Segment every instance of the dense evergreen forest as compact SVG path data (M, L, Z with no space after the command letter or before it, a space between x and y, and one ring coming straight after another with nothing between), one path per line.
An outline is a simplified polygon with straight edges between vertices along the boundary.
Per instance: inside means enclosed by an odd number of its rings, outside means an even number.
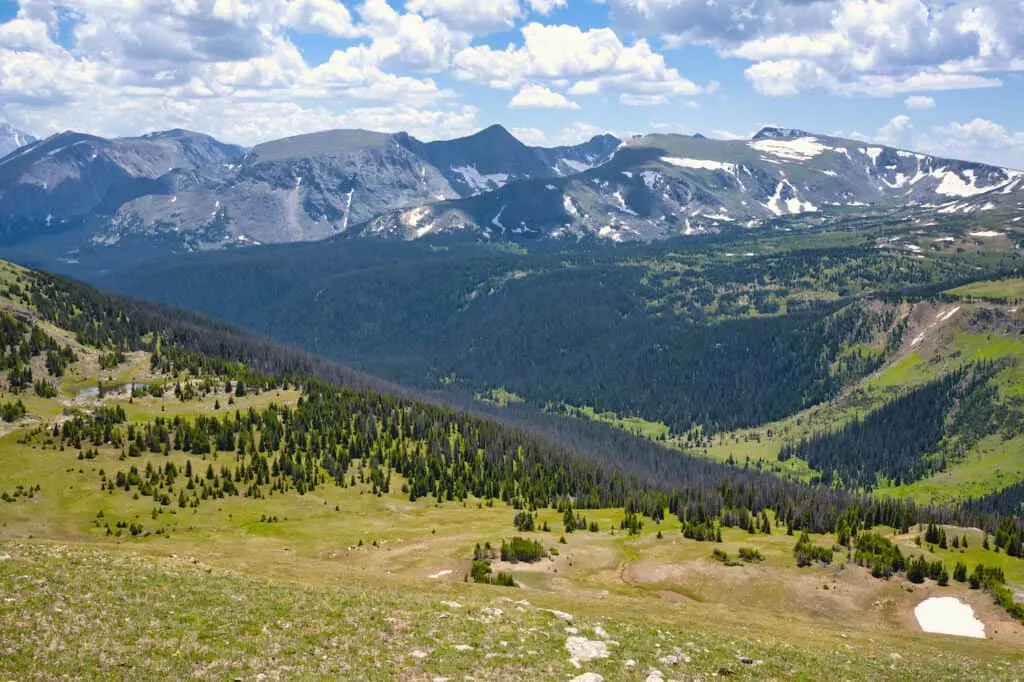
M679 434L697 425L707 434L766 423L833 396L841 385L874 369L884 357L843 353L871 336L898 333L891 318L853 300L859 296L954 284L984 272L1000 273L1014 267L1013 258L997 256L926 259L859 246L780 247L777 253L739 259L726 239L677 242L651 247L523 254L497 248L421 244L401 245L343 241L183 259L162 269L123 273L107 285L183 305L411 386L437 387L444 381L471 391L503 386L538 406L562 402L666 423Z
M779 454L780 461L795 457L805 461L821 473L822 482L829 485L837 483L849 488L869 489L887 481L896 484L918 480L938 471L945 470L950 462L961 458L974 443L991 430L1018 433L1024 425L1024 413L1007 405L995 404L994 388L986 383L1002 366L990 363L960 369L894 399L883 407L863 417L856 418L836 431L815 434L796 443L784 445Z
M178 472L160 468L110 473L106 484L157 496L163 502L193 504L204 495L246 494L259 496L273 489L306 491L329 482L345 485L340 473L358 458L364 475L380 491L389 485L389 471L402 474L410 498L464 499L469 495L502 500L524 508L572 506L579 509L616 506L656 519L673 512L689 525L740 524L769 510L792 530L833 531L841 519L860 518L867 527L879 523L905 528L922 521L962 521L991 526L998 520L937 508L920 508L907 501L881 499L785 480L768 474L688 457L621 433L601 447L582 433L558 441L529 434L520 429L408 397L371 390L366 378L331 363L174 312L106 295L77 284L33 273L26 288L15 287L7 294L32 303L42 317L76 333L80 340L110 351L151 350L154 367L171 374L215 375L251 390L301 384L304 396L295 408L275 406L264 411L154 422L147 425L126 424L123 413L97 411L91 417L68 421L55 435L71 446L121 445L129 458L171 447L200 457L229 452L231 457L190 476L191 493L173 487Z

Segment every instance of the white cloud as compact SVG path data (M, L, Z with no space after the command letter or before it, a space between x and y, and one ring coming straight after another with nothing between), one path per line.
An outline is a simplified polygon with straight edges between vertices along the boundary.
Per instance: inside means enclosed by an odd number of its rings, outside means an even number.
M524 85L521 89L511 100L509 104L509 108L580 109L579 105L570 100L560 93L551 90L541 85L531 83Z
M571 95L588 95L607 90L650 98L656 95L666 98L700 94L704 89L681 76L677 69L667 66L663 56L653 51L646 40L639 40L629 46L623 44L614 31L606 28L583 30L576 26L531 24L522 28L523 46L496 50L488 46L474 46L461 51L453 59L453 73L458 79L506 89L517 87L527 80L556 82L564 79L578 81L568 90Z
M720 0L714 3L703 0L608 0L614 20L627 28L645 33L672 36L677 42L696 43L736 43L761 36L789 32L805 27L819 25L827 20L832 10L830 2L811 2L796 0Z
M770 96L793 96L802 93L820 91L835 94L887 97L899 94L925 91L998 87L1003 84L999 79L973 74L947 73L940 71L923 71L911 75L863 74L850 78L847 73L839 77L825 66L810 60L794 59L783 59L758 62L746 68L744 74L758 92Z
M515 137L525 144L536 146L544 146L548 144L548 139L545 132L537 128L514 127L509 130Z
M360 126L388 130L404 128L427 138L473 129L477 110L457 102L455 93L438 87L434 80L389 72L389 68L434 71L446 68L452 52L468 45L469 36L451 31L439 21L393 11L384 0L369 0L359 7L360 24L354 24L346 7L335 0L193 0L189 2L94 0L24 0L16 18L0 25L0 117L38 134L74 128L106 135L125 135L165 127L189 127L244 143L326 127ZM285 29L334 37L355 37L359 43L333 53L325 63L312 68L285 34ZM57 26L52 12L57 5L69 17L68 48L53 42Z
M902 114L895 116L878 130L875 140L889 146L898 147L908 147L914 145L914 126L909 116Z
M453 54L469 44L471 37L468 33L453 30L441 20L423 17L416 14L396 12L385 0L366 0L359 10L362 31L373 39L367 50L382 65L394 68L404 68L429 72L438 72L448 69Z
M453 29L479 34L483 34L510 29L522 15L518 0L408 0L404 6L408 11L439 19Z
M894 117L873 134L863 134L856 131L849 133L835 131L829 134L834 136L862 140L924 152L940 157L987 163L1017 169L1024 169L1024 131L1013 131L1000 124L980 117L966 122L953 122L924 129L917 129L908 116L902 114Z
M752 61L745 73L757 91L770 96L787 96L816 91L854 95L890 96L898 93L1000 86L1001 81L989 73L1024 70L1024 9L1019 0L952 0L944 3L931 0L690 0L609 0L614 17L623 25L636 30L662 33L673 44L704 44L716 47L722 56Z
M546 16L556 9L567 7L567 0L528 0L528 4L531 10L538 13Z
M645 94L635 94L626 92L619 95L619 102L627 106L639 107L652 106L659 106L667 103L667 97L663 95L653 94L643 95Z
M352 18L347 8L337 0L295 0L286 6L282 18L282 25L301 32L316 33L322 33L328 36L337 38L354 37L356 32L352 24Z
M572 145L581 143L589 140L598 135L609 133L621 139L623 135L610 131L606 128L583 122L575 122L569 126L549 136L548 143L552 145Z
M904 101L905 107L910 110L921 110L934 108L936 105L935 101L932 97L915 95L907 97Z
M1024 131L1012 131L1000 124L984 118L978 117L966 122L953 122L935 127L919 141L923 150L938 154L973 160L983 160L1018 169L1024 169Z

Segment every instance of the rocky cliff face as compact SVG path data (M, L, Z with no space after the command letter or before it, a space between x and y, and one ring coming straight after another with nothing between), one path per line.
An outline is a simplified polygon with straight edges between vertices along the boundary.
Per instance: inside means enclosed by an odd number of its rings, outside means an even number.
M223 144L207 136L183 131L169 131L139 138L109 139L72 132L58 134L24 147L0 160L0 234L11 239L88 222L96 216L113 212L125 202L159 189L161 177L176 170L204 168L226 161L240 154L242 148Z
M35 142L36 138L15 128L9 124L4 122L0 122L0 159L19 148Z

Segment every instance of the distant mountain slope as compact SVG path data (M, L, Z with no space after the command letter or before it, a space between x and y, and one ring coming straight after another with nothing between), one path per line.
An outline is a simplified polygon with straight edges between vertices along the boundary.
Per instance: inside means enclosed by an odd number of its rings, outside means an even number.
M511 181L555 175L555 171L544 163L540 156L513 136L502 126L494 125L468 137L452 140L423 143L408 137L403 141L412 150L442 172L461 197L469 196L499 188Z
M0 158L23 146L30 144L36 140L36 138L15 128L9 124L4 122L0 122Z
M0 160L0 237L16 238L51 229L73 225L89 220L98 213L112 212L129 199L156 191L162 185L156 180L177 169L192 170L217 164L240 155L242 148L221 143L208 136L181 130L171 130L134 138L107 139L75 132L60 133L21 148Z
M640 241L772 224L778 219L799 215L798 224L815 224L847 213L896 209L924 214L993 211L1008 221L1024 218L1024 174L1018 171L789 129L765 128L749 140L717 140L698 135L651 134L624 141L602 134L580 145L550 148L527 146L497 124L462 139L423 142L408 135L357 130L332 130L280 139L247 150L180 129L115 141L68 131L22 148L0 161L0 238L9 244L42 238L35 248L52 258L76 261L89 249L91 260L162 258L171 253L274 243L320 240L335 235L412 239L440 235L491 241L581 240Z
M365 131L330 131L287 138L259 145L237 162L211 173L200 173L193 183L173 183L122 205L101 233L107 240L172 232L210 243L229 241L258 243L304 241L324 238L393 208L459 197L441 173L403 146L395 136Z
M549 148L533 147L533 151L543 159L547 165L554 169L559 176L566 176L588 170L606 161L622 143L619 139L609 134L603 134L594 137L590 140L581 144Z
M513 183L487 194L380 216L364 228L362 233L410 238L455 231L495 239L578 238L589 235L619 241L656 239L714 229L727 225L752 226L778 217L841 207L904 205L933 206L957 202L994 208L1011 196L1013 205L1024 195L1024 175L1017 171L788 129L766 128L748 141L711 140L702 136L658 135L639 136L623 144L605 164L570 178Z
M472 196L503 187L508 182L560 176L601 163L620 142L607 134L580 145L548 149L526 146L497 124L468 137L424 143L406 134L388 134L362 130L333 130L270 141L248 151L184 130L155 133L138 138L111 140L70 132L52 137L0 162L0 232L10 241L75 227L86 228L66 245L71 256L88 244L106 246L133 244L164 251L205 249L234 245L317 240L336 234L395 209Z
M226 243L273 243L317 240L336 234L393 210L479 195L503 188L508 182L557 177L560 173L602 161L619 140L607 135L575 147L548 149L527 147L497 124L468 137L424 143L406 134L393 135L359 130L335 130L277 140L256 146L238 165L187 188L167 188L122 205L102 234L110 243L128 236L173 234L199 247Z

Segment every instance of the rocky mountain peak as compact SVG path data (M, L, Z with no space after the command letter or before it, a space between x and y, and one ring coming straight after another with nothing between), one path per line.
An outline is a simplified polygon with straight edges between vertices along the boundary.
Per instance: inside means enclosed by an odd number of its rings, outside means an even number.
M799 129L775 127L769 126L761 129L751 139L755 141L760 140L789 140L812 136L811 133Z

